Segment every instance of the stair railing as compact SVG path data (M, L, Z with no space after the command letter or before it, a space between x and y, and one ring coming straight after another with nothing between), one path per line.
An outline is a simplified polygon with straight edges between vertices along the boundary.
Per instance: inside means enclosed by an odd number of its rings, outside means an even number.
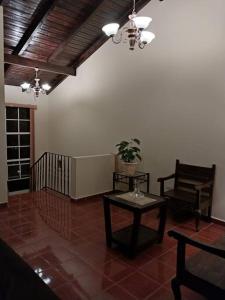
M69 156L47 152L45 152L33 165L30 170L31 173L30 188L31 191L39 191L43 189L49 189L60 193L68 196L70 193L70 188L71 166L71 157Z

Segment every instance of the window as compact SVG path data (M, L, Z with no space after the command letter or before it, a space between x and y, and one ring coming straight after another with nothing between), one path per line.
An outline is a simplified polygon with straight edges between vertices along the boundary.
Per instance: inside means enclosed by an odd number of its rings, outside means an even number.
M6 125L7 147L7 153L8 175L8 183L9 191L16 191L22 189L28 189L29 187L30 168L31 156L31 124L31 114L29 108L19 107L6 107Z

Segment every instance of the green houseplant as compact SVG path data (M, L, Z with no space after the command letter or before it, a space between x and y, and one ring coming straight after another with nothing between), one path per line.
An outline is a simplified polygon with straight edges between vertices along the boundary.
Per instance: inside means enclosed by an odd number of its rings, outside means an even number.
M124 140L117 144L116 146L118 150L118 152L117 154L120 158L123 164L123 170L126 174L131 176L135 174L137 166L137 161L141 161L142 158L141 157L140 153L141 151L139 147L140 145L140 140L136 138L134 138L127 141Z

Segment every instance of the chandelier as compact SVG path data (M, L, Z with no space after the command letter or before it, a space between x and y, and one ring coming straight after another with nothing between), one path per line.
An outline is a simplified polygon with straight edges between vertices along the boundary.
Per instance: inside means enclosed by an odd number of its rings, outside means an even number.
M102 29L104 33L108 36L112 38L112 40L115 44L119 44L123 39L125 35L124 42L129 41L129 46L131 51L135 49L135 45L137 45L142 49L148 44L150 44L155 37L155 34L149 31L144 30L148 27L152 20L150 17L145 17L137 16L136 9L136 1L134 0L132 14L128 17L130 21L129 20L128 26L124 27L123 29L119 30L120 26L118 23L112 23L105 25Z
M33 85L27 82L25 82L21 84L22 92L24 92L31 93L33 90L34 96L34 98L38 98L40 95L41 94L46 95L47 91L49 91L51 88L51 86L47 83L40 85L40 79L38 77L39 68L35 68L35 80L34 78L35 83Z

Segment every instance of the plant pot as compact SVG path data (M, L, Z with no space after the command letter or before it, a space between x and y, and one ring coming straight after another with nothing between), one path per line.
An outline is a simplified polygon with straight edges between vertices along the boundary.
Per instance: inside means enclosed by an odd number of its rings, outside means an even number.
M135 173L137 169L137 164L138 166L137 162L131 163L122 162L123 167L123 171L126 175L131 176L133 176Z
M123 172L123 163L119 156L117 155L115 155L115 171L118 172Z

